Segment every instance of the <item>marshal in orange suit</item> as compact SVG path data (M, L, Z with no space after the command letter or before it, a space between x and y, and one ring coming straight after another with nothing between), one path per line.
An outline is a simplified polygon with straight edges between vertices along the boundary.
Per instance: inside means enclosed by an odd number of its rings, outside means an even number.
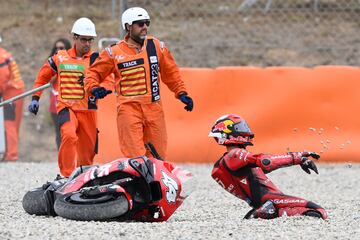
M58 163L61 175L67 178L77 166L86 165L92 165L94 157L97 152L97 144L98 135L96 113L96 99L85 92L84 86L85 71L98 55L97 53L92 53L91 45L96 36L95 25L89 18L80 18L74 24L72 29L73 37L73 48L66 50L61 50L47 60L40 70L34 84L34 88L38 87L47 83L57 74L58 93L57 102L58 123L60 128L61 140L58 156ZM29 107L29 111L36 114L39 108L39 99L42 92L37 92L32 97L32 101ZM104 81L104 85L110 88L113 86L113 79L110 77Z
M169 89L176 95L174 96L183 102L187 111L192 111L193 107L193 101L188 95L185 85L179 73L179 69L170 52L163 42L151 36L147 36L147 31L150 24L150 18L146 10L138 7L126 9L122 16L122 25L127 34L123 40L116 44L102 51L99 58L89 69L86 76L85 88L89 93L100 90L99 85L107 75L114 72L116 84L115 88L117 95L117 123L120 148L124 156L129 157L135 157L149 154L144 147L144 143L150 142L154 145L161 157L166 158L167 136L164 114L160 94L160 81L166 84Z
M11 54L4 49L0 47L0 98L3 98L3 100L7 100L24 92L25 87L18 66L16 62L13 58ZM14 161L18 160L18 151L19 131L21 119L22 118L23 100L21 99L14 102L13 104L4 106L5 133L6 137L6 152L4 158L5 161ZM1 36L0 41L1 43Z

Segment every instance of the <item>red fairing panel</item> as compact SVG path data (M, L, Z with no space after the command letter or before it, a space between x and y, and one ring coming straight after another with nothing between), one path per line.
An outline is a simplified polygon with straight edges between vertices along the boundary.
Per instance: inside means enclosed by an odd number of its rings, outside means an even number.
M94 166L87 170L83 173L81 174L72 181L67 183L60 189L58 191L63 193L63 194L76 191L80 189L82 187L88 182L96 178L96 177L100 177L108 175L113 172L119 171L120 167L122 171L127 172L132 175L140 177L140 174L131 167L128 162L129 158L121 158L100 166Z
M159 180L163 196L161 200L158 201L151 204L149 209L145 209L135 215L134 219L136 220L154 222L160 222L168 220L179 206L182 204L185 198L180 194L183 190L183 183L188 180L192 178L192 174L189 172L180 168L176 167L172 163L155 160L154 163L154 171L155 179Z

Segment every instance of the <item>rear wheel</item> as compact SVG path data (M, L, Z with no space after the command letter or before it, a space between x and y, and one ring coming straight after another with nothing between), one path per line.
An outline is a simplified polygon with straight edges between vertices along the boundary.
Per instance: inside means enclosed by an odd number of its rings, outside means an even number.
M36 188L32 190L27 192L24 196L22 201L22 205L25 211L30 214L41 215L47 215L46 208L46 203L44 194L45 190L41 187L40 188Z
M69 219L85 221L98 220L103 220L115 218L120 216L126 213L129 208L129 204L127 198L122 194L117 196L111 195L106 195L95 197L89 198L85 198L80 192L76 192L61 196L56 199L54 206L55 212L60 216Z

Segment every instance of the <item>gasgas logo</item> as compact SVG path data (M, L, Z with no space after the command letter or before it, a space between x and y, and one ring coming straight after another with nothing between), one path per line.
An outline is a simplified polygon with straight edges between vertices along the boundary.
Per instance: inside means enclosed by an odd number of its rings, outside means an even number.
M276 204L281 204L296 203L305 203L306 201L302 199L276 199L272 201Z
M231 131L232 130L228 129L228 126L233 124L235 123L231 120L227 120L229 119L225 120L219 123L214 126L214 130L221 131L227 133L231 133Z

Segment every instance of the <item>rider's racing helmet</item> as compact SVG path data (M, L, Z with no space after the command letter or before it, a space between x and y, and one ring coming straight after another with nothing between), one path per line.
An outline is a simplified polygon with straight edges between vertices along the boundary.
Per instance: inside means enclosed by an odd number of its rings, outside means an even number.
M252 142L254 135L243 118L237 115L233 114L229 114L222 116L216 121L211 130L208 136L214 138L218 144L223 145L253 145Z

